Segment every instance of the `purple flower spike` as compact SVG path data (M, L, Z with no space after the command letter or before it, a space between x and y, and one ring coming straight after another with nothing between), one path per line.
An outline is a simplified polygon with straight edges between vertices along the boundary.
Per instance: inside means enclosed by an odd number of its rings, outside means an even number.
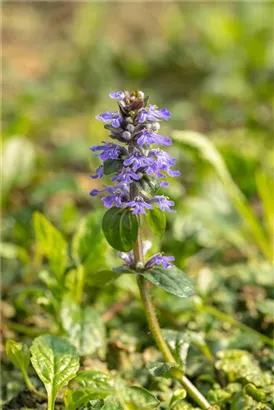
M112 186L106 186L103 190L93 189L89 195L93 196L103 194L102 201L106 208L117 207L130 209L133 214L146 214L146 210L157 206L162 211L175 212L171 209L175 203L163 195L153 196L154 189L158 186L165 188L169 183L163 180L168 176L172 177L179 176L180 172L173 169L176 159L172 157L166 152L158 147L172 145L171 138L159 134L160 122L169 119L172 114L165 108L160 108L152 104L146 106L147 98L141 90L132 92L126 91L114 91L109 94L111 98L117 101L118 111L107 111L95 117L105 123L105 127L110 133L110 137L118 143L105 142L90 149L104 162L91 177L93 179L102 178L105 173L110 180L116 184ZM152 149L152 145L158 145ZM136 192L133 197L131 193Z
M165 268L167 268L172 265L170 262L175 260L174 256L164 256L160 253L157 253L148 260L145 266L145 269L148 269L154 266L155 265L161 265Z

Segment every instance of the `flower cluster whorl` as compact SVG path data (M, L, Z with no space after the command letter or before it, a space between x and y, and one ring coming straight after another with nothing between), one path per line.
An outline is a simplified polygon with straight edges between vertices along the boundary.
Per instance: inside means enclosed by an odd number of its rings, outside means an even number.
M99 155L103 163L96 171L92 178L101 178L105 175L114 174L111 179L116 184L107 186L102 190L93 189L90 193L91 197L102 193L106 195L102 198L105 207L109 208L113 206L130 208L133 214L146 214L146 209L152 209L156 204L162 211L175 212L170 208L175 204L165 196L156 194L159 187L165 187L169 184L164 180L167 176L180 176L179 171L171 170L177 160L158 147L151 147L151 145L162 146L168 146L172 144L171 139L158 133L161 120L168 120L172 114L166 109L159 109L154 105L148 104L148 99L141 90L130 93L129 91L110 92L110 98L117 100L119 109L115 112L107 111L95 117L105 123L105 128L110 131L110 137L121 144L103 141L102 145L92 146L91 150ZM132 190L132 185L137 188Z

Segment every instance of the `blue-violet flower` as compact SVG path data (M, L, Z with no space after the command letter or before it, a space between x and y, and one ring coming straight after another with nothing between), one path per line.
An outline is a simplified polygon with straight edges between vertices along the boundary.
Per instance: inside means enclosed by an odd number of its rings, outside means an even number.
M172 145L171 139L158 133L161 121L170 119L171 113L165 108L159 109L156 105L148 104L148 99L142 91L115 91L110 93L110 97L117 102L119 108L115 111L107 111L95 117L105 123L105 127L110 133L110 137L118 143L103 141L102 145L96 145L90 148L107 166L100 165L96 172L91 178L98 179L103 177L107 173L115 184L100 190L94 188L90 193L91 197L100 194L104 194L102 200L106 208L114 207L127 208L134 214L146 214L146 210L150 210L157 205L162 211L173 212L174 202L164 195L157 195L158 187L168 187L168 182L162 180L168 176L175 177L179 176L180 172L172 168L177 160L158 147ZM147 268L159 263L166 267L170 265L169 261L173 260L172 256L168 257L157 254L147 262Z

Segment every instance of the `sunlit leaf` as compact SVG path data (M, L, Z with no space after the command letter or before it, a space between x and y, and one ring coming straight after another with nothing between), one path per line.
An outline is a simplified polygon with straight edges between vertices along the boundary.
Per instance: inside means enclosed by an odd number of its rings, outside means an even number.
M53 410L57 394L61 388L65 386L77 373L79 366L79 357L74 346L73 346L65 339L60 337L49 335L44 335L35 339L30 349L31 353L31 362L39 377L44 384L48 394L48 410Z
M88 355L97 351L104 352L105 348L105 328L100 314L96 310L89 306L81 306L73 302L70 298L66 298L62 304L61 313L61 317L63 328L66 330L69 341L75 346L80 356L81 355Z
M194 295L194 290L192 282L186 274L178 268L174 266L172 266L166 269L160 266L154 266L154 267L146 271L139 273L156 286L161 288L172 294L181 298L186 298Z
M65 390L64 399L66 410L76 410L81 406L87 404L92 400L98 400L103 399L109 394L106 392L97 391L94 389L82 388L74 390L70 389Z
M52 270L56 276L56 277L61 278L64 273L65 268L67 261L67 244L62 235L47 219L45 216L38 212L35 212L33 218L34 229L35 233L37 250L40 254L44 255L48 258Z
M30 362L30 354L29 350L27 346L21 343L18 343L14 341L9 339L6 343L5 347L6 353L7 355L14 365L16 367L21 370L24 376L27 374L28 369Z
M117 393L120 401L122 405L125 410L152 410L157 408L159 404L159 400L151 393L147 390L141 387L135 386L128 387L123 385L119 383L117 387Z

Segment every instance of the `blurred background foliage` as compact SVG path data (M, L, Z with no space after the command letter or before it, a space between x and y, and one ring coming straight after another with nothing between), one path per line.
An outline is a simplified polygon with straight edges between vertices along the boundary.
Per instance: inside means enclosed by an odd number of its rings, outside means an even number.
M3 315L10 321L48 327L48 317L37 310L32 316L32 308L39 301L42 306L46 300L30 284L38 280L38 263L34 250L34 235L31 227L33 211L40 211L70 240L84 215L102 208L100 200L89 197L89 191L101 183L88 178L99 163L88 148L107 136L101 123L94 118L98 114L116 106L107 96L111 90L142 89L159 106L168 108L172 113L172 119L162 127L164 135L172 135L174 130L192 130L206 135L222 156L235 183L245 196L258 219L260 226L264 224L264 208L262 204L273 190L274 152L273 141L273 4L266 2L75 2L6 2L2 6L3 121L2 126L3 173L2 204L3 218L1 255L3 259ZM176 201L177 213L168 216L167 231L163 241L153 243L176 257L176 264L193 276L198 293L210 305L215 305L261 332L271 336L273 329L273 273L269 264L262 255L255 238L243 231L244 219L237 211L225 182L220 180L211 165L202 159L198 151L175 142L170 151L178 160L178 167L182 174L179 180L170 181L169 196ZM182 302L176 300L177 308L173 313L192 329L207 332L215 352L218 339L222 347L229 346L252 349L252 341L233 333L227 338L230 328L204 318L205 312L198 315L186 312ZM132 283L126 279L111 286L114 292L93 292L91 287L88 299L102 310L126 291L132 291ZM143 322L133 330L132 321L137 314L133 309L132 316L124 314L125 343L136 343L143 334ZM101 256L107 265L119 262L105 244ZM172 311L174 298L157 291L168 311ZM4 326L4 335L13 336L18 331ZM117 318L109 332L114 334L121 323ZM259 358L263 367L268 368L266 353ZM193 363L193 375L197 369Z

